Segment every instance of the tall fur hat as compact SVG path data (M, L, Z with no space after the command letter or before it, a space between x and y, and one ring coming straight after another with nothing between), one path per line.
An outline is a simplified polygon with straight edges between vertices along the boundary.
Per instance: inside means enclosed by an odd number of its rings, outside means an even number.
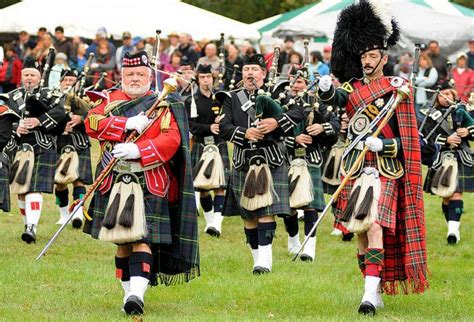
M387 10L388 4L381 3L381 0L362 0L358 3L352 4L343 9L339 15L334 36L332 48L331 68L334 75L338 78L340 82L346 82L353 78L361 78L363 75L362 65L360 59L361 54L370 50L377 49L386 50L396 44L400 36L400 32L398 24Z

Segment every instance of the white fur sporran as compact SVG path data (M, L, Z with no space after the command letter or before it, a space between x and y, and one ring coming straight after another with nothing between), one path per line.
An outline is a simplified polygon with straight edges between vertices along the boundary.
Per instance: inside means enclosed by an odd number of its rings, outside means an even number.
M55 175L55 183L60 184L66 185L75 182L79 177L79 157L77 152L74 147L70 145L63 146L57 165Z
M456 156L452 153L443 153L442 156L441 166L437 169L432 179L431 192L443 198L447 198L453 195L456 190L457 186L458 168L458 164Z
M10 169L10 192L13 194L26 194L29 190L31 182L35 159L34 149L31 145L27 144L22 144L22 145L16 154L14 160Z
M205 145L203 152L199 161L194 170L195 172L195 177L193 183L195 188L196 188L208 191L209 190L219 189L225 185L225 177L224 166L219 150L217 146L213 144Z
M119 174L116 180L111 191L108 203L106 208L105 215L99 234L99 240L106 241L119 244L138 241L142 239L147 233L143 191L136 176L130 173ZM123 222L128 220L128 225Z
M307 206L314 200L313 189L313 185L310 173L308 167L307 162L303 159L297 158L292 160L290 164L289 174L290 184L290 197L289 199L290 207L295 209Z

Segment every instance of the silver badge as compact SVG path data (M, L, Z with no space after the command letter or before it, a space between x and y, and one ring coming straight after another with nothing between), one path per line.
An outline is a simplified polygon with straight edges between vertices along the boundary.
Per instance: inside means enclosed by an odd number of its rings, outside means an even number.
M375 101L375 105L380 108L383 107L384 103L385 103L383 99L381 98L380 98Z
M404 78L398 77L393 77L391 80L391 85L396 88L398 88L402 86L404 82L403 79Z
M363 133L365 129L366 130L370 123L369 117L364 114L360 114L355 116L354 117L351 121L350 127L351 127L353 133L357 135Z

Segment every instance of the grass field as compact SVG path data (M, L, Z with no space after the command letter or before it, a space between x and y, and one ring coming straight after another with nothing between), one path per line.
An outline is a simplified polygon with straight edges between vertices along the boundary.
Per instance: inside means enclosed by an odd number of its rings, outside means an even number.
M246 244L241 221L237 218L225 219L223 227L223 235L218 240L200 233L201 276L189 284L170 287L159 286L148 291L145 299L146 303L145 321L169 320L173 321L260 320L312 321L319 320L343 321L366 320L356 313L362 293L363 281L357 267L355 241L343 242L331 235L331 216L327 216L318 232L317 259L314 263L292 262L286 250L286 235L282 220L278 221L277 237L274 243L274 260L273 273L265 276L252 276L251 271L251 255ZM119 282L114 276L114 246L94 240L81 232L69 228L65 230L46 256L39 262L34 261L36 256L57 228L54 224L59 215L51 195L46 197L43 215L39 226L37 243L29 246L20 240L23 225L14 200L12 213L0 215L0 321L113 321L130 320L121 311L122 292ZM454 320L474 320L474 195L465 196L465 213L462 218L461 243L453 247L446 244L446 226L438 197L426 196L425 202L431 289L423 295L384 297L386 308L379 311L375 319L393 321ZM199 217L200 231L203 227L203 218Z

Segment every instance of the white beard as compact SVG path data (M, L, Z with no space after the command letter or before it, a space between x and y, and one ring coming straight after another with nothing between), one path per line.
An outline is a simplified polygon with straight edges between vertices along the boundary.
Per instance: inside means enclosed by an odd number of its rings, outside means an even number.
M145 94L149 89L150 86L148 85L136 88L137 87L134 87L122 85L122 89L126 94L136 96L141 96Z

